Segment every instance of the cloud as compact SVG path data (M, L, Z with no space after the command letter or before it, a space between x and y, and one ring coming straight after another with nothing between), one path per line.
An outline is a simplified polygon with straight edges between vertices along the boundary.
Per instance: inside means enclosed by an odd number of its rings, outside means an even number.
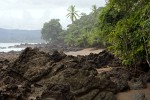
M1 28L5 28L26 29L41 29L43 25L43 23L48 21L53 18L59 18L61 23L63 27L66 27L70 22L70 20L66 18L67 10L67 8L71 5L75 5L77 10L81 13L82 12L89 13L91 10L91 6L95 4L99 7L105 5L105 0L66 0L0 0L0 26Z

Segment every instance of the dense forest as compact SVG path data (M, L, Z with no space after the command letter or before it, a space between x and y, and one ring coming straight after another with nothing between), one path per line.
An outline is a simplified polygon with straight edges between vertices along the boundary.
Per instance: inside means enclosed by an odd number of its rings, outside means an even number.
M123 64L128 65L138 66L141 62L146 63L150 66L149 60L150 60L149 56L150 54L150 9L150 4L149 0L109 0L108 4L107 5L102 11L99 17L100 34L104 39L104 41L112 45L107 48L112 51L123 60Z
M61 24L59 23L59 19L52 19L48 22L45 23L41 31L43 39L49 42L62 41L68 45L71 46L92 47L97 46L102 47L100 46L105 46L108 50L112 52L121 59L123 64L126 65L132 66L136 66L142 63L146 63L149 67L150 65L150 57L149 59L150 51L150 9L150 4L149 0L108 0L106 6L104 7L99 7L99 8L95 5L91 6L91 13L87 15L87 14L83 13L79 14L74 5L71 5L68 9L68 14L65 16L71 19L72 23L68 26L66 30L63 30Z

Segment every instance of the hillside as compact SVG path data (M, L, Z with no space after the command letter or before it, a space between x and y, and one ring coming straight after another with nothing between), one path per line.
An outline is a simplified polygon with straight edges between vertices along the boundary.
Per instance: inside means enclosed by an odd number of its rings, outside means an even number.
M45 42L41 39L41 35L40 30L24 30L10 29L4 29L0 28L0 40L1 44L3 41L3 43L14 42L29 43L34 43L32 42L36 43L38 43Z

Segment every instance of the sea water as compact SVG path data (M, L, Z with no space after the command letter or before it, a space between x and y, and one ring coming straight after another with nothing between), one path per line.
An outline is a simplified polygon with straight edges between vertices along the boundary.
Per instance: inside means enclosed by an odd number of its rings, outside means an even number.
M5 52L16 51L20 51L26 48L16 48L18 47L12 48L14 47L8 48L11 46L20 45L22 43L0 43L0 52Z

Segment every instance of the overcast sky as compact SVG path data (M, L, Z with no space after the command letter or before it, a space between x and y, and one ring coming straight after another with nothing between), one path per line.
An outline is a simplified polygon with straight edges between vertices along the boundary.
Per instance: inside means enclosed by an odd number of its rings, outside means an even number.
M30 29L32 30L37 29L41 29L43 25L44 22L48 22L49 20L53 18L57 18L61 20L60 21L64 29L70 22L70 21L71 20L66 18L67 10L70 5L75 5L77 10L79 11L79 14L83 12L88 14L91 10L91 6L93 5L97 5L97 7L100 7L105 6L105 0L0 0L0 28L15 29Z

